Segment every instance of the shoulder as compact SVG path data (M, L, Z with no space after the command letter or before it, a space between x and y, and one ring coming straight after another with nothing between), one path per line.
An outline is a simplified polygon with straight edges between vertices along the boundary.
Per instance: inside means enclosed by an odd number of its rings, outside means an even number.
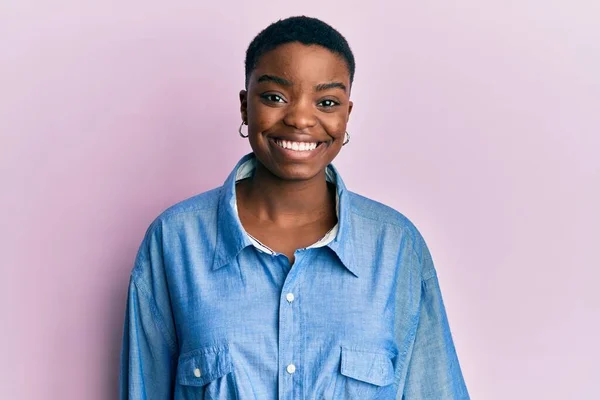
M218 208L218 204L222 187L218 187L183 200L172 205L159 214L152 223L149 229L157 229L158 225L164 226L184 222L187 220L197 220L215 215Z
M403 230L412 235L416 235L419 233L413 222L402 213L395 209L387 205L353 192L348 192L350 200L351 209L352 213L362 218L372 221L372 224L382 226L388 226L396 227Z
M424 239L421 233L414 223L406 216L401 212L389 206L354 192L348 191L352 214L357 218L363 220L362 224L381 232L385 231L396 234L398 240L405 239L405 243L416 252L419 260L421 260L423 256L424 247L426 247Z
M146 231L142 245L152 246L152 243L157 243L161 242L165 235L173 235L177 236L181 231L187 228L193 228L192 231L198 231L201 227L213 226L216 222L216 218L220 194L223 188L218 187L183 200L172 205L163 211L151 222Z
M222 187L218 187L183 200L172 205L162 212L156 219L164 222L182 215L191 214L196 214L213 210L216 210L218 203Z

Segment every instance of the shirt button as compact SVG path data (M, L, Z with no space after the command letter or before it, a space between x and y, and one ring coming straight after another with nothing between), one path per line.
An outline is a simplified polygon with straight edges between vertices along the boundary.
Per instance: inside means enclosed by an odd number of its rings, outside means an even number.
M194 375L195 377L200 378L201 376L201 372L199 368L195 368L197 369L194 369Z
M289 364L286 369L289 374L291 374L295 373L296 369L295 365L293 364Z
M293 302L295 298L293 293L287 293L286 298L286 300L290 303L292 303Z

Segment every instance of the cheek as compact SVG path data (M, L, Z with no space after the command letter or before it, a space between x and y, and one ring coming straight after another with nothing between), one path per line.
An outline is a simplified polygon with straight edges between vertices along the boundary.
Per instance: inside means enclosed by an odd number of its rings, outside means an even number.
M249 104L248 111L248 117L249 129L251 133L260 132L264 131L271 127L275 124L281 119L279 110L271 107L268 107L261 103L255 104Z
M347 118L345 116L337 115L326 119L322 122L328 134L333 137L338 138L345 136L346 126L346 122Z

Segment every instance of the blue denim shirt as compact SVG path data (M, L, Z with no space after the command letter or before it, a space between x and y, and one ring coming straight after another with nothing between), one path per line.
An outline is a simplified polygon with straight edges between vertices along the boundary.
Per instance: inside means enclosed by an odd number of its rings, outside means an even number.
M469 399L453 343L431 255L420 233L408 219L395 210L347 190L335 168L329 165L329 174L337 186L338 220L334 235L319 245L297 250L293 267L285 256L262 246L245 232L237 214L235 186L238 169L254 157L251 153L242 158L223 186L181 202L164 211L149 227L138 252L130 280L121 359L120 395L122 399L224 399L259 400L342 399L346 400L443 399Z

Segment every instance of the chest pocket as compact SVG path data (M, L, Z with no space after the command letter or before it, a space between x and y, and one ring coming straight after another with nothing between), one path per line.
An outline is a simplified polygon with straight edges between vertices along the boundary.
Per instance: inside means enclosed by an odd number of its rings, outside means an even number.
M209 347L192 351L182 354L179 358L177 369L177 377L178 391L181 395L175 397L179 399L192 400L235 400L239 398L230 351L228 347Z
M336 383L334 399L357 400L362 400L373 399L379 392L383 388L395 382L394 366L391 358L384 352L364 351L350 348L342 347L340 372L342 377L338 378Z

